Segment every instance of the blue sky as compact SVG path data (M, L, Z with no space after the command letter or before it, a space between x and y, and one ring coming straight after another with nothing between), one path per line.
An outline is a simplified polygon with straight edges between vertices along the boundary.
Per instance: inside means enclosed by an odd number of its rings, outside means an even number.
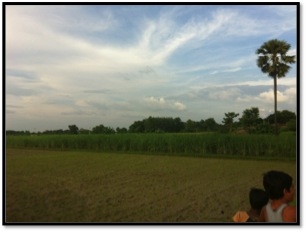
M295 6L259 5L196 5L141 6L133 5L118 6L94 5L53 5L29 6L8 5L6 11L6 129L38 131L53 129L67 129L69 125L75 124L80 128L90 129L97 125L127 127L135 121L150 117L179 117L184 121L189 119L197 121L212 117L220 124L226 112L235 112L242 115L243 110L253 107L259 107L261 118L273 113L273 81L257 67L255 51L265 42L271 39L285 40L292 45L289 54L296 55L296 37L297 31ZM296 112L296 63L285 77L278 80L278 110L285 109Z

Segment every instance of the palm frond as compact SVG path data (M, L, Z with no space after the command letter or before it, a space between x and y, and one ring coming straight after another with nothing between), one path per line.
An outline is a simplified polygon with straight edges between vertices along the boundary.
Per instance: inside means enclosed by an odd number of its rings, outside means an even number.
M295 63L295 56L288 56L287 53L289 50L291 46L290 44L283 40L272 39L272 40L265 42L261 47L256 50L256 53L259 55L257 61L257 65L261 70L263 73L267 73L270 77L284 77L287 72L288 72L290 68L289 64Z

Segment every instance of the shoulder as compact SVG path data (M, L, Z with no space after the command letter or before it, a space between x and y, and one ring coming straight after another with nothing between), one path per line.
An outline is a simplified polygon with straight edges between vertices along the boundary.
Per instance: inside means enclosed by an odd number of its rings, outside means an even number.
M248 220L249 216L247 212L245 211L239 211L233 216L232 220L235 222L246 222Z
M264 206L261 211L258 221L259 222L266 222L267 221L266 210L266 206Z
M283 221L286 222L296 222L296 207L292 206L288 206L284 208L283 213Z

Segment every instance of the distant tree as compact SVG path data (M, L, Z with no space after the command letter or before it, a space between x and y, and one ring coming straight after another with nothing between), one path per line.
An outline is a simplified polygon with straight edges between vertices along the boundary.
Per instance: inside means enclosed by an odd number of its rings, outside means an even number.
M117 133L126 133L129 131L125 128L121 128L117 127L116 130Z
M157 120L150 116L149 118L143 120L144 130L144 132L154 132L154 131L159 129L157 124Z
M184 128L184 124L179 117L175 117L177 118L174 118L173 127L174 128L173 132L181 132Z
M289 64L295 63L295 56L286 55L290 48L292 46L285 41L281 41L276 39L272 39L264 43L256 52L259 56L257 60L257 65L263 73L267 73L269 77L273 78L274 82L274 114L275 134L279 133L278 132L277 127L277 78L285 77L286 73L288 72L290 68Z
M282 110L284 111L277 111L277 115L278 123L283 124L285 124L291 120L295 120L296 118L296 114L293 112L286 110ZM271 124L275 122L274 121L275 116L276 115L272 114L267 117L266 118L265 120Z
M259 110L257 107L253 107L250 109L245 109L243 112L242 116L239 120L244 128L250 132L256 131L256 126L260 124L262 120L260 120L259 114Z
M93 128L92 131L93 134L110 134L115 133L115 130L110 127L106 127L102 124L100 125L99 125Z
M287 129L290 131L296 131L296 119L292 119L288 121L286 125L287 125Z
M239 113L231 112L227 112L229 113L225 113L225 117L224 117L222 122L224 125L229 131L230 132L232 132L233 127L234 123L234 119L239 116Z
M258 122L256 125L256 131L253 132L259 133L270 133L268 134L275 133L272 131L274 131L272 126L266 121L260 118L259 117ZM254 131L250 131L252 132Z
M59 130L55 130L52 132L50 133L59 134L65 134L65 131L61 129L57 129ZM67 133L66 132L66 134L67 134Z
M280 123L287 123L291 120L296 120L296 114L293 112L287 110L283 110L282 112L281 110L280 117Z
M180 118L162 117L151 117L144 119L141 121L135 121L129 128L129 132L135 132L139 133L144 132L148 133L161 132L178 132L182 131L184 127L184 123L182 122Z
M90 134L90 130L81 128L79 131L80 134Z
M214 119L215 118L209 118L205 120L203 124L204 124L204 131L216 131L218 127L218 125Z
M144 132L144 128L145 129L143 121L136 121L131 125L129 127L129 132L136 133L140 133Z
M77 126L75 125L69 125L68 127L71 134L78 134L79 130Z
M194 121L190 119L188 119L185 124L185 131L188 132L196 132L197 130L197 123Z
M10 130L6 130L6 135L31 135L30 131L18 131Z

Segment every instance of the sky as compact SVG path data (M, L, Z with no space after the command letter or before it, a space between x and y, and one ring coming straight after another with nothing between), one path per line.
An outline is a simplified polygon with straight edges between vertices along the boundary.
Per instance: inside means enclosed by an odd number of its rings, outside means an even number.
M7 5L5 19L6 26L5 35L6 54L5 61L5 97L6 129L37 131L65 129L74 124L80 128L89 129L101 124L112 127L128 127L134 122L149 117L180 117L182 121L192 120L197 121L213 118L221 124L226 112L237 112L241 118L243 110L258 106L262 119L274 112L273 80L261 71L256 64L256 50L265 42L271 39L285 40L292 46L287 54L296 55L297 43L296 6L282 5L50 5ZM296 63L284 78L278 79L278 110L288 110L296 112L297 76Z

